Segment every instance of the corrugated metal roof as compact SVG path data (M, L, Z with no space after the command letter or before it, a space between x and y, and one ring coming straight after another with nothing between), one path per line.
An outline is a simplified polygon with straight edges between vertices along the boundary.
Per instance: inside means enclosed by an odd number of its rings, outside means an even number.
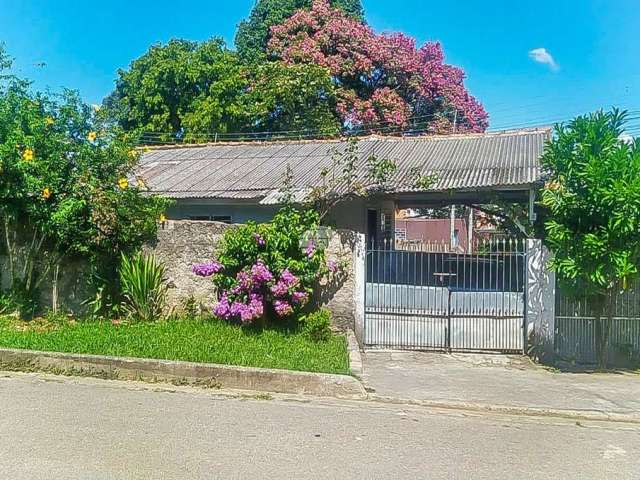
M152 191L173 198L202 198L253 199L266 203L276 203L289 165L293 175L293 189L300 193L320 185L323 169L334 169L333 152L345 150L346 142L306 142L223 144L157 148L146 152L143 156L139 174ZM546 142L550 137L550 129L538 129L469 135L397 138L368 138L359 141L358 179L366 184L367 171L366 162L371 154L395 161L397 169L388 182L389 190L397 193L421 191L415 186L417 175L433 176L434 182L428 191L461 190L525 186L539 181L541 177L540 159Z

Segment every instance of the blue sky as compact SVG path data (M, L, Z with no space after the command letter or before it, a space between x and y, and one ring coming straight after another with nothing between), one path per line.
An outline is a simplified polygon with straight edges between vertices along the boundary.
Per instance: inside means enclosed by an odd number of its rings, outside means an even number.
M491 116L492 129L544 124L598 108L617 106L633 111L640 110L640 11L638 0L539 0L535 3L510 0L490 1L363 0L369 23L378 31L403 31L420 41L437 40L443 42L448 62L463 67L468 75L467 86L484 104ZM88 103L98 103L112 89L117 69L125 67L153 43L177 37L199 40L222 35L231 45L237 23L249 13L253 0L192 0L181 5L164 0L116 0L96 3L67 0L0 0L0 38L16 61L16 69L23 75L35 80L38 88L49 86L54 90L63 86L78 89ZM634 120L629 130L640 134L640 120ZM537 48L537 58L548 63L537 63L529 54Z

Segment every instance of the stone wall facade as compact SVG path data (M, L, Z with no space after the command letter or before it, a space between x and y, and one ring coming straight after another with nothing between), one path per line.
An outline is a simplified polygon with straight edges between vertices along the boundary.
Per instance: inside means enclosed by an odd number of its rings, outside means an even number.
M354 280L355 262L354 251L357 240L357 233L347 230L337 230L332 233L326 251L327 261L335 261L339 267L338 272L328 281L323 281L318 290L319 305L327 308L332 311L335 326L341 329L354 329L355 307L355 285Z
M167 278L169 283L168 303L170 307L180 308L187 299L192 298L198 303L209 306L215 302L215 292L210 278L198 277L191 272L193 264L212 260L215 247L222 237L225 231L234 226L225 223L201 221L170 221L164 222L158 232L156 241L144 248L147 252L155 254L158 260L165 265Z

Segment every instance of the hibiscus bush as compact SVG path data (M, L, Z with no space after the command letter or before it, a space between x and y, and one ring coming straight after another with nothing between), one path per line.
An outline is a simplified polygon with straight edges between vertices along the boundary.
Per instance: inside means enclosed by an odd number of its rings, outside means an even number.
M245 324L272 319L297 318L311 299L314 285L325 275L337 268L332 262L327 266L324 249L315 238L320 218L314 210L300 210L289 206L282 209L271 222L262 224L250 223L227 230L216 252L215 261L192 266L194 274L204 277L212 277L218 292L218 301L214 308L214 315L219 318Z

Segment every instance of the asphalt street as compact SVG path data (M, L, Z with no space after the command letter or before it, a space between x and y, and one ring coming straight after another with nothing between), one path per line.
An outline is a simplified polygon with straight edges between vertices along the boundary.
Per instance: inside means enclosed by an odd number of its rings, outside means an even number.
M0 479L234 479L289 478L366 479L389 478L462 479L640 479L640 424L578 422L565 419L495 415L366 402L259 396L235 397L211 390L34 374L0 373Z

